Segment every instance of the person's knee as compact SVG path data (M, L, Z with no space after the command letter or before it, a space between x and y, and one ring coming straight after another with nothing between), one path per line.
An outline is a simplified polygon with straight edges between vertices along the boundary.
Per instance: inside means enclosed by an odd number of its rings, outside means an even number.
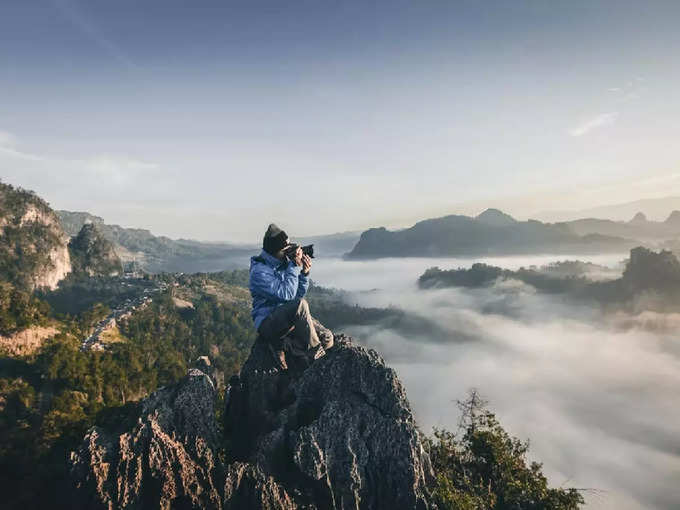
M296 300L298 314L299 313L303 312L308 313L309 311L309 305L306 299L305 298L301 298Z

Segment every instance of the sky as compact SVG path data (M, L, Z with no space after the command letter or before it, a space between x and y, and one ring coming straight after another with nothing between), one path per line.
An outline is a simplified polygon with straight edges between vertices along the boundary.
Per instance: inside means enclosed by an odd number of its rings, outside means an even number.
M268 223L274 220L295 236L365 229L374 226L405 226L425 218L455 213L473 214L497 206L523 219L543 210L569 210L680 193L678 67L680 3L673 1L453 1L293 2L38 0L0 0L0 179L35 191L57 209L84 210L104 217L107 222L152 229L153 233L204 240L250 242L259 240Z

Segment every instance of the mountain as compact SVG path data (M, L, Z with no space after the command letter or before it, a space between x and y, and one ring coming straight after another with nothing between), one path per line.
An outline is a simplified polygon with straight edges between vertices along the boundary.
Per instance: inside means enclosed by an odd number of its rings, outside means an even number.
M121 274L123 270L121 261L115 251L112 243L103 236L97 224L93 223L89 223L84 225L77 236L73 237L69 243L69 249L74 273L84 274L88 276L113 276Z
M293 237L291 240L301 245L315 244L315 257L339 257L350 251L359 239L361 232L355 231L344 232L326 235L310 236L299 238Z
M535 253L589 253L626 251L637 244L635 240L595 233L580 236L564 224L548 224L533 220L518 221L496 209L489 209L475 218L466 216L454 215L422 221L407 229L396 231L389 231L383 227L370 229L362 233L358 242L346 257L352 259L367 259L385 257L402 257L406 256L427 257L526 254Z
M85 224L95 224L104 238L111 242L117 255L126 266L134 266L153 273L162 272L188 272L215 271L245 265L248 258L257 248L223 243L206 243L184 239L174 240L164 236L156 236L146 229L129 228L108 224L101 218L85 212L74 212L62 210L56 212L66 232L76 237Z
M585 209L569 211L543 211L535 214L532 216L543 221L558 222L562 222L575 220L581 218L603 218L618 221L626 221L641 210L647 217L659 220L667 215L669 211L676 210L680 210L680 196L669 196L667 197L648 199L644 199L616 204L600 206Z
M559 223L557 225L564 225L577 235L583 235L597 234L637 239L641 241L663 241L680 237L680 211L674 209L664 221L650 221L644 213L638 211L630 221L615 221L606 219L588 218Z
M477 221L486 225L500 227L510 226L517 223L513 217L497 209L489 208L476 217Z
M239 245L227 243L209 243L186 239L174 240L164 236L155 236L149 230L123 227L106 223L104 219L86 212L77 212L61 210L57 213L64 229L69 236L76 237L86 223L95 225L103 237L112 243L115 252L125 266L139 268L151 273L166 272L212 272L247 266L250 256L258 252L261 244ZM359 232L343 232L334 234L302 237L291 237L292 241L302 245L314 244L316 257L338 257L351 250L359 238Z

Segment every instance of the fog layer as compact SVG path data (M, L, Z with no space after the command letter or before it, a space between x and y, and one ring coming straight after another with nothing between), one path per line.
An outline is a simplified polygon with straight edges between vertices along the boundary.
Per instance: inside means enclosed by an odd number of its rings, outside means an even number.
M471 266L472 260L386 259L370 262L346 262L338 260L318 260L312 274L318 284L352 290L351 300L365 306L398 306L429 319L437 329L450 333L443 341L423 331L421 336L406 337L379 326L345 328L360 341L377 349L397 372L404 383L421 428L427 432L434 426L455 429L458 417L455 399L464 397L468 387L478 387L511 435L531 439L531 457L543 462L552 484L594 489L585 493L590 508L624 509L675 508L680 501L680 440L676 431L680 425L680 350L675 333L680 322L678 314L603 315L590 306L563 302L558 298L536 294L532 288L518 282L506 282L488 289L464 290L456 289L416 290L415 280L426 268L437 264L444 269ZM517 258L475 259L510 269L555 261L553 256ZM588 257L591 262L615 267L625 255Z

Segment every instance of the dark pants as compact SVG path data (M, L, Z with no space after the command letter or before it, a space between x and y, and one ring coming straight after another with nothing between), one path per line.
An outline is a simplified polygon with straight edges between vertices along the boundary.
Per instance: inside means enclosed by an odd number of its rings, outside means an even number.
M291 350L296 354L302 354L319 349L319 345L325 349L330 348L333 344L333 334L310 315L308 302L304 299L297 299L278 306L260 325L258 332L263 339L271 343L276 350ZM286 339L290 339L290 344L286 346Z

